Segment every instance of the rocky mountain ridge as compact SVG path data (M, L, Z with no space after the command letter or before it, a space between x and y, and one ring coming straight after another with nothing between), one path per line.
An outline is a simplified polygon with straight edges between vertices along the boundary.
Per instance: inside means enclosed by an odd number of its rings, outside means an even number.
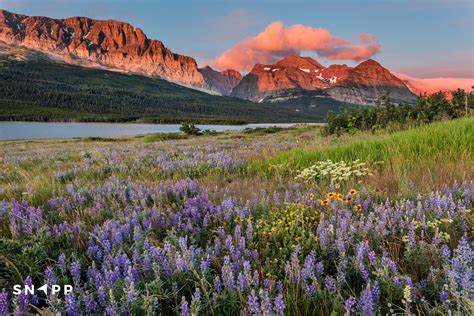
M85 17L74 17L63 19L54 19L46 17L20 15L0 9L0 40L8 44L19 44L29 48L53 54L69 63L83 66L107 68L165 79L186 85L203 88L209 88L194 59L190 57L174 53L163 45L162 41L149 39L142 30L127 23L113 20L96 20Z
M291 55L273 64L267 65L257 64L232 91L230 95L258 102L266 102L276 98L281 98L282 94L292 92L292 97L297 97L297 91L322 89L330 97L340 101L362 104L372 104L379 98L388 92L395 101L413 103L417 97L407 88L404 82L374 60L367 60L354 67L350 67L346 65L332 65L326 68L310 57L303 57Z

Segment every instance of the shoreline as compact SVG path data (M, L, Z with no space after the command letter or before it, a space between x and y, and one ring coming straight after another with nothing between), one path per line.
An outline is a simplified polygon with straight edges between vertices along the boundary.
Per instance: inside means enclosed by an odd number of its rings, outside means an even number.
M7 123L18 123L51 124L58 124L62 123L67 124L71 123L72 124L119 124L142 125L180 125L183 123L190 123L195 125L224 126L233 126L256 125L267 125L271 124L282 125L318 125L322 126L326 125L326 122L256 122L234 123L236 124L228 123L216 123L208 122L204 123L192 121L184 121L177 123L144 122L130 121L65 121L36 121L14 120L0 120L0 124Z
M42 122L20 121L0 121L0 141L22 141L53 139L76 139L99 138L110 138L133 137L149 135L159 133L166 134L179 133L180 124L163 124L141 123L122 123L100 122ZM214 125L208 124L195 124L199 129L219 132L238 131L243 131L247 129L262 129L274 127L287 128L298 126L324 126L324 123L250 123L252 124L234 125L219 124Z

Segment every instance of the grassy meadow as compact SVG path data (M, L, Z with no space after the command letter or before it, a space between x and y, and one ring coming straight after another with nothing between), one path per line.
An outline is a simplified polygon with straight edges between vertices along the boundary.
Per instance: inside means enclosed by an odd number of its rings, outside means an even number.
M467 117L429 124L406 130L386 129L333 136L323 134L323 127L306 125L284 129L278 128L212 133L196 136L180 134L156 134L133 137L0 141L0 314L43 313L129 315L376 315L380 314L465 315L472 313L473 266L472 237L474 190L474 117ZM73 284L73 292L65 296L39 293L11 295L13 284Z

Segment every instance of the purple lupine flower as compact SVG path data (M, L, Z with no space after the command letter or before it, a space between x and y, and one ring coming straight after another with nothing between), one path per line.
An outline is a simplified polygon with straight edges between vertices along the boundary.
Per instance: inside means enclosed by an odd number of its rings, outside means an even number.
M94 300L90 294L84 294L82 298L82 300L84 303L85 311L92 314L96 312L97 311L99 306L98 305L96 301Z
M383 257L382 255L382 264L388 267L392 272L396 272L397 270L397 266L395 262L391 259L388 257L384 255Z
M285 308L286 307L284 303L283 295L281 294L279 294L275 297L274 302L274 310L276 314L284 314Z
M315 263L315 258L314 253L311 253L307 256L306 256L303 267L301 270L301 275L303 279L304 281L312 276Z
M281 203L281 198L279 193L278 192L274 192L273 196L274 202L275 204L280 205Z
M62 253L58 258L58 263L60 267L62 274L64 274L66 270L66 257L64 253Z
M255 270L253 274L252 280L254 285L258 286L260 283L260 278L259 274L257 270Z
M336 247L339 252L340 253L342 254L340 255L344 255L346 250L345 243L343 239L342 238L338 238L336 242Z
M392 279L392 282L397 286L401 286L401 282L398 276L394 276Z
M221 280L219 276L216 276L214 280L214 288L217 292L221 292L222 288L222 284Z
M275 286L278 291L281 292L283 291L283 282L280 280L279 279L276 283L276 286Z
M441 245L441 256L445 261L449 260L451 256L451 252L449 248L446 244L442 244L444 245Z
M139 226L135 226L133 234L133 240L136 241L140 240L141 236L141 230Z
M325 286L328 291L332 293L335 293L337 289L336 281L333 277L327 276L325 279Z
M71 274L75 283L77 283L80 281L81 275L81 266L79 261L72 262L70 268Z
M305 293L308 295L315 295L317 291L316 286L313 284L307 285L309 284L305 284Z
M221 276L225 286L228 290L232 291L234 287L235 279L234 273L231 266L230 265L230 260L229 256L225 256L224 259L224 263L221 270Z
M74 294L68 294L65 299L66 303L66 306L67 314L73 316L77 316L81 315L80 308L79 304L78 303Z
M210 268L211 264L211 263L208 256L208 258L202 258L201 260L200 267L200 271L204 273L208 272Z
M254 290L252 290L247 299L248 304L248 308L251 314L252 313L258 314L260 313L260 309L259 300L257 296L255 294Z
M98 288L97 297L98 297L98 301L101 306L105 306L107 297L105 288L102 286Z
M180 308L180 312L181 316L191 316L188 303L185 297L183 296L181 301Z
M471 249L469 241L467 237L463 236L459 241L458 246L454 249L452 259L451 257L450 264L451 267L448 273L457 283L459 287L464 295L470 295L463 289L468 289L472 288L472 264L474 257L474 251Z
M371 199L370 196L366 198L362 204L362 207L364 211L367 211L368 210L371 203Z
M10 307L8 294L4 288L0 294L0 315L8 315L9 313L9 309Z
M249 222L246 227L246 237L248 241L252 241L251 240L253 236L253 227L251 222Z
M372 295L372 300L376 305L379 302L381 291L379 284L376 282L372 285L371 289Z
M192 301L199 302L201 301L202 297L202 295L200 289L196 287L195 290L194 294L192 296Z
M322 276L324 273L324 266L322 262L318 262L315 266L315 271L318 276Z
M346 312L350 314L350 313L355 312L355 308L357 301L354 297L352 297L352 296L345 300L344 305Z
M377 257L375 252L373 251L369 251L367 254L369 261L372 264L374 264L376 260L376 256Z
M116 314L117 316L116 305L115 301L112 301L111 304L110 303L107 307L106 306L105 315L115 316Z
M440 300L443 304L444 303L449 299L449 295L448 292L447 292L443 290L439 293L439 296Z
M72 230L73 239L76 241L77 241L80 233L80 227L79 223L74 223L72 226L71 230Z
M371 316L375 315L374 308L373 295L370 286L367 286L362 292L360 297L359 302L360 309L363 315L370 316Z
M33 301L33 298L31 294L25 288L19 295L17 299L18 305L17 303L17 307L15 310L15 314L21 315L25 313L27 309L30 302L31 301ZM32 288L33 284L31 276L27 276L24 281L25 286Z
M265 289L268 289L270 287L270 283L271 284L269 279L267 278L266 277L263 281L263 285Z
M245 275L241 272L239 272L237 279L237 290L241 292L243 292L248 286L247 281Z
M45 282L50 286L56 283L56 277L53 268L50 266L48 266L45 270Z
M127 277L125 278L126 282L125 294L127 302L127 303L131 303L136 300L137 294L135 288L134 280L133 277L132 273L132 269L133 268L129 267Z

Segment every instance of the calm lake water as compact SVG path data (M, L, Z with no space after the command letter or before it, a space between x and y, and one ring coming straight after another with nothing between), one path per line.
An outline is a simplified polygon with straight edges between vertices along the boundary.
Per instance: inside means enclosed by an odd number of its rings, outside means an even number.
M60 138L87 137L103 137L128 136L160 132L167 133L174 132L178 132L180 125L176 124L143 124L121 123L54 123L32 122L0 122L0 140L29 139ZM289 127L296 124L273 124L253 124L233 126L231 125L197 125L200 129L204 130L208 129L217 131L236 130L242 130L246 128L267 127L273 126L284 127Z

